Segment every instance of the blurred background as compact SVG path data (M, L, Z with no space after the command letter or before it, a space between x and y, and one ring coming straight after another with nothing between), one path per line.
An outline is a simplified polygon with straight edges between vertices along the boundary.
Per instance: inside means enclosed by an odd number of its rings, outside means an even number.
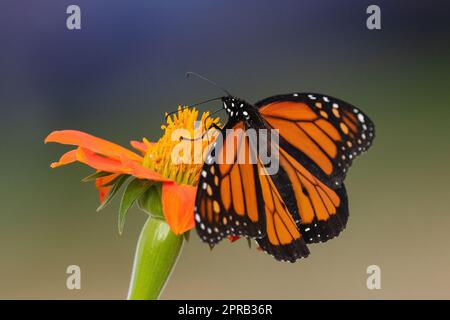
M367 298L371 299L450 298L450 189L449 185L450 91L450 13L448 3L435 1L415 3L408 1L299 1L231 0L151 1L140 0L122 1L102 0L50 1L3 0L0 5L0 161L1 165L0 202L0 299L122 299L126 297L136 242L146 215L135 208L129 214L123 236L117 233L117 201L107 209L97 214L98 197L92 185L79 182L91 170L79 164L52 171L48 165L69 148L43 144L44 136L56 129L78 129L127 146L130 139L158 139L164 112L220 94L216 89L198 80L183 78L186 71L200 72L221 84L238 96L253 102L274 94L298 91L315 91L342 98L364 110L376 124L377 136L370 152L355 161L346 181L349 196L350 218L346 231L339 237L325 244L310 245L311 256L294 264L277 262L272 258L248 247L244 240L231 244L225 241L211 251L193 233L163 294L162 299L260 299ZM366 9L371 3L381 6L382 30L371 31L366 28ZM72 264L80 265L82 274L81 290L66 289L66 267ZM81 7L81 30L66 29L66 9L72 3ZM373 264L381 266L382 290L368 290L366 268ZM211 104L200 109L216 109L219 105Z

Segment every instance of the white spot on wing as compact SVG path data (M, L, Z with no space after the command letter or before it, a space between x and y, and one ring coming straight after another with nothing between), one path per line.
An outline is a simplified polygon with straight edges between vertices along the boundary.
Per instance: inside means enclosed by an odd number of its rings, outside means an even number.
M360 112L357 116L359 121L362 123L366 122L365 121L364 117Z

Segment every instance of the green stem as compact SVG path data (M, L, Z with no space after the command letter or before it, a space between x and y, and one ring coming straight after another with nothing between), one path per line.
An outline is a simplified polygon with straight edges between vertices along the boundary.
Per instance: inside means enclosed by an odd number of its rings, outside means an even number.
M168 224L162 219L155 216L149 215L140 235L134 261L131 281L128 295L128 299L133 300L151 300L158 299L167 281L176 262L182 247L183 239L182 235L177 236L171 230Z

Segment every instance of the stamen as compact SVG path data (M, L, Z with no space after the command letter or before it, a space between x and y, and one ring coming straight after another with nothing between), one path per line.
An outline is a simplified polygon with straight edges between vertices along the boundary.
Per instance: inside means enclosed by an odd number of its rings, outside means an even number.
M180 106L177 112L167 117L166 122L168 122L160 127L164 132L163 136L155 143L151 144L145 138L143 141L148 147L147 151L145 155L143 165L180 184L197 185L203 164L205 151L215 140L217 133L205 135L205 138L195 141L172 139L174 131L181 129L185 132L188 131L191 138L201 137L207 128L210 128L212 124L220 125L219 118L211 118L209 112L204 112L198 120L199 112L194 108L183 108ZM190 150L190 154L185 154L176 155L175 164L172 160L172 152L179 143L185 144L183 150ZM194 148L195 142L197 144Z

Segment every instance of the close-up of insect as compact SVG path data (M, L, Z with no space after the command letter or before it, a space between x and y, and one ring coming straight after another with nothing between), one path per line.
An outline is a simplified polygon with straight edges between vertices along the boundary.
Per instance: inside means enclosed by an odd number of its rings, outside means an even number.
M254 238L262 249L279 260L293 262L310 254L306 244L327 241L337 236L346 226L348 218L348 198L343 181L354 158L364 152L371 146L375 132L373 123L361 110L341 100L321 94L311 93L294 93L273 96L262 100L253 105L230 94L225 89L226 96L220 98L229 118L222 131L223 143L211 151L202 170L196 201L195 212L196 228L202 240L212 245L216 244L226 236L238 236ZM280 167L274 174L264 174L262 162L258 159L253 164L245 154L256 156L258 147L244 134L236 135L232 133L236 128L244 132L249 129L275 129L280 134L276 148ZM230 161L225 161L225 150L236 150ZM256 143L276 143L269 139L258 139ZM196 75L210 82L215 83L195 73L187 73ZM245 160L237 163L238 158ZM235 144L232 148L226 144Z
M371 300L378 305L379 300L450 299L450 245L449 163L450 37L449 3L380 0L376 2L319 0L261 0L35 1L2 1L0 61L0 121L2 176L0 187L0 300L171 300L152 304L142 314L197 319L244 315L282 318L301 309L325 316L335 316L337 306L313 305L315 300Z

